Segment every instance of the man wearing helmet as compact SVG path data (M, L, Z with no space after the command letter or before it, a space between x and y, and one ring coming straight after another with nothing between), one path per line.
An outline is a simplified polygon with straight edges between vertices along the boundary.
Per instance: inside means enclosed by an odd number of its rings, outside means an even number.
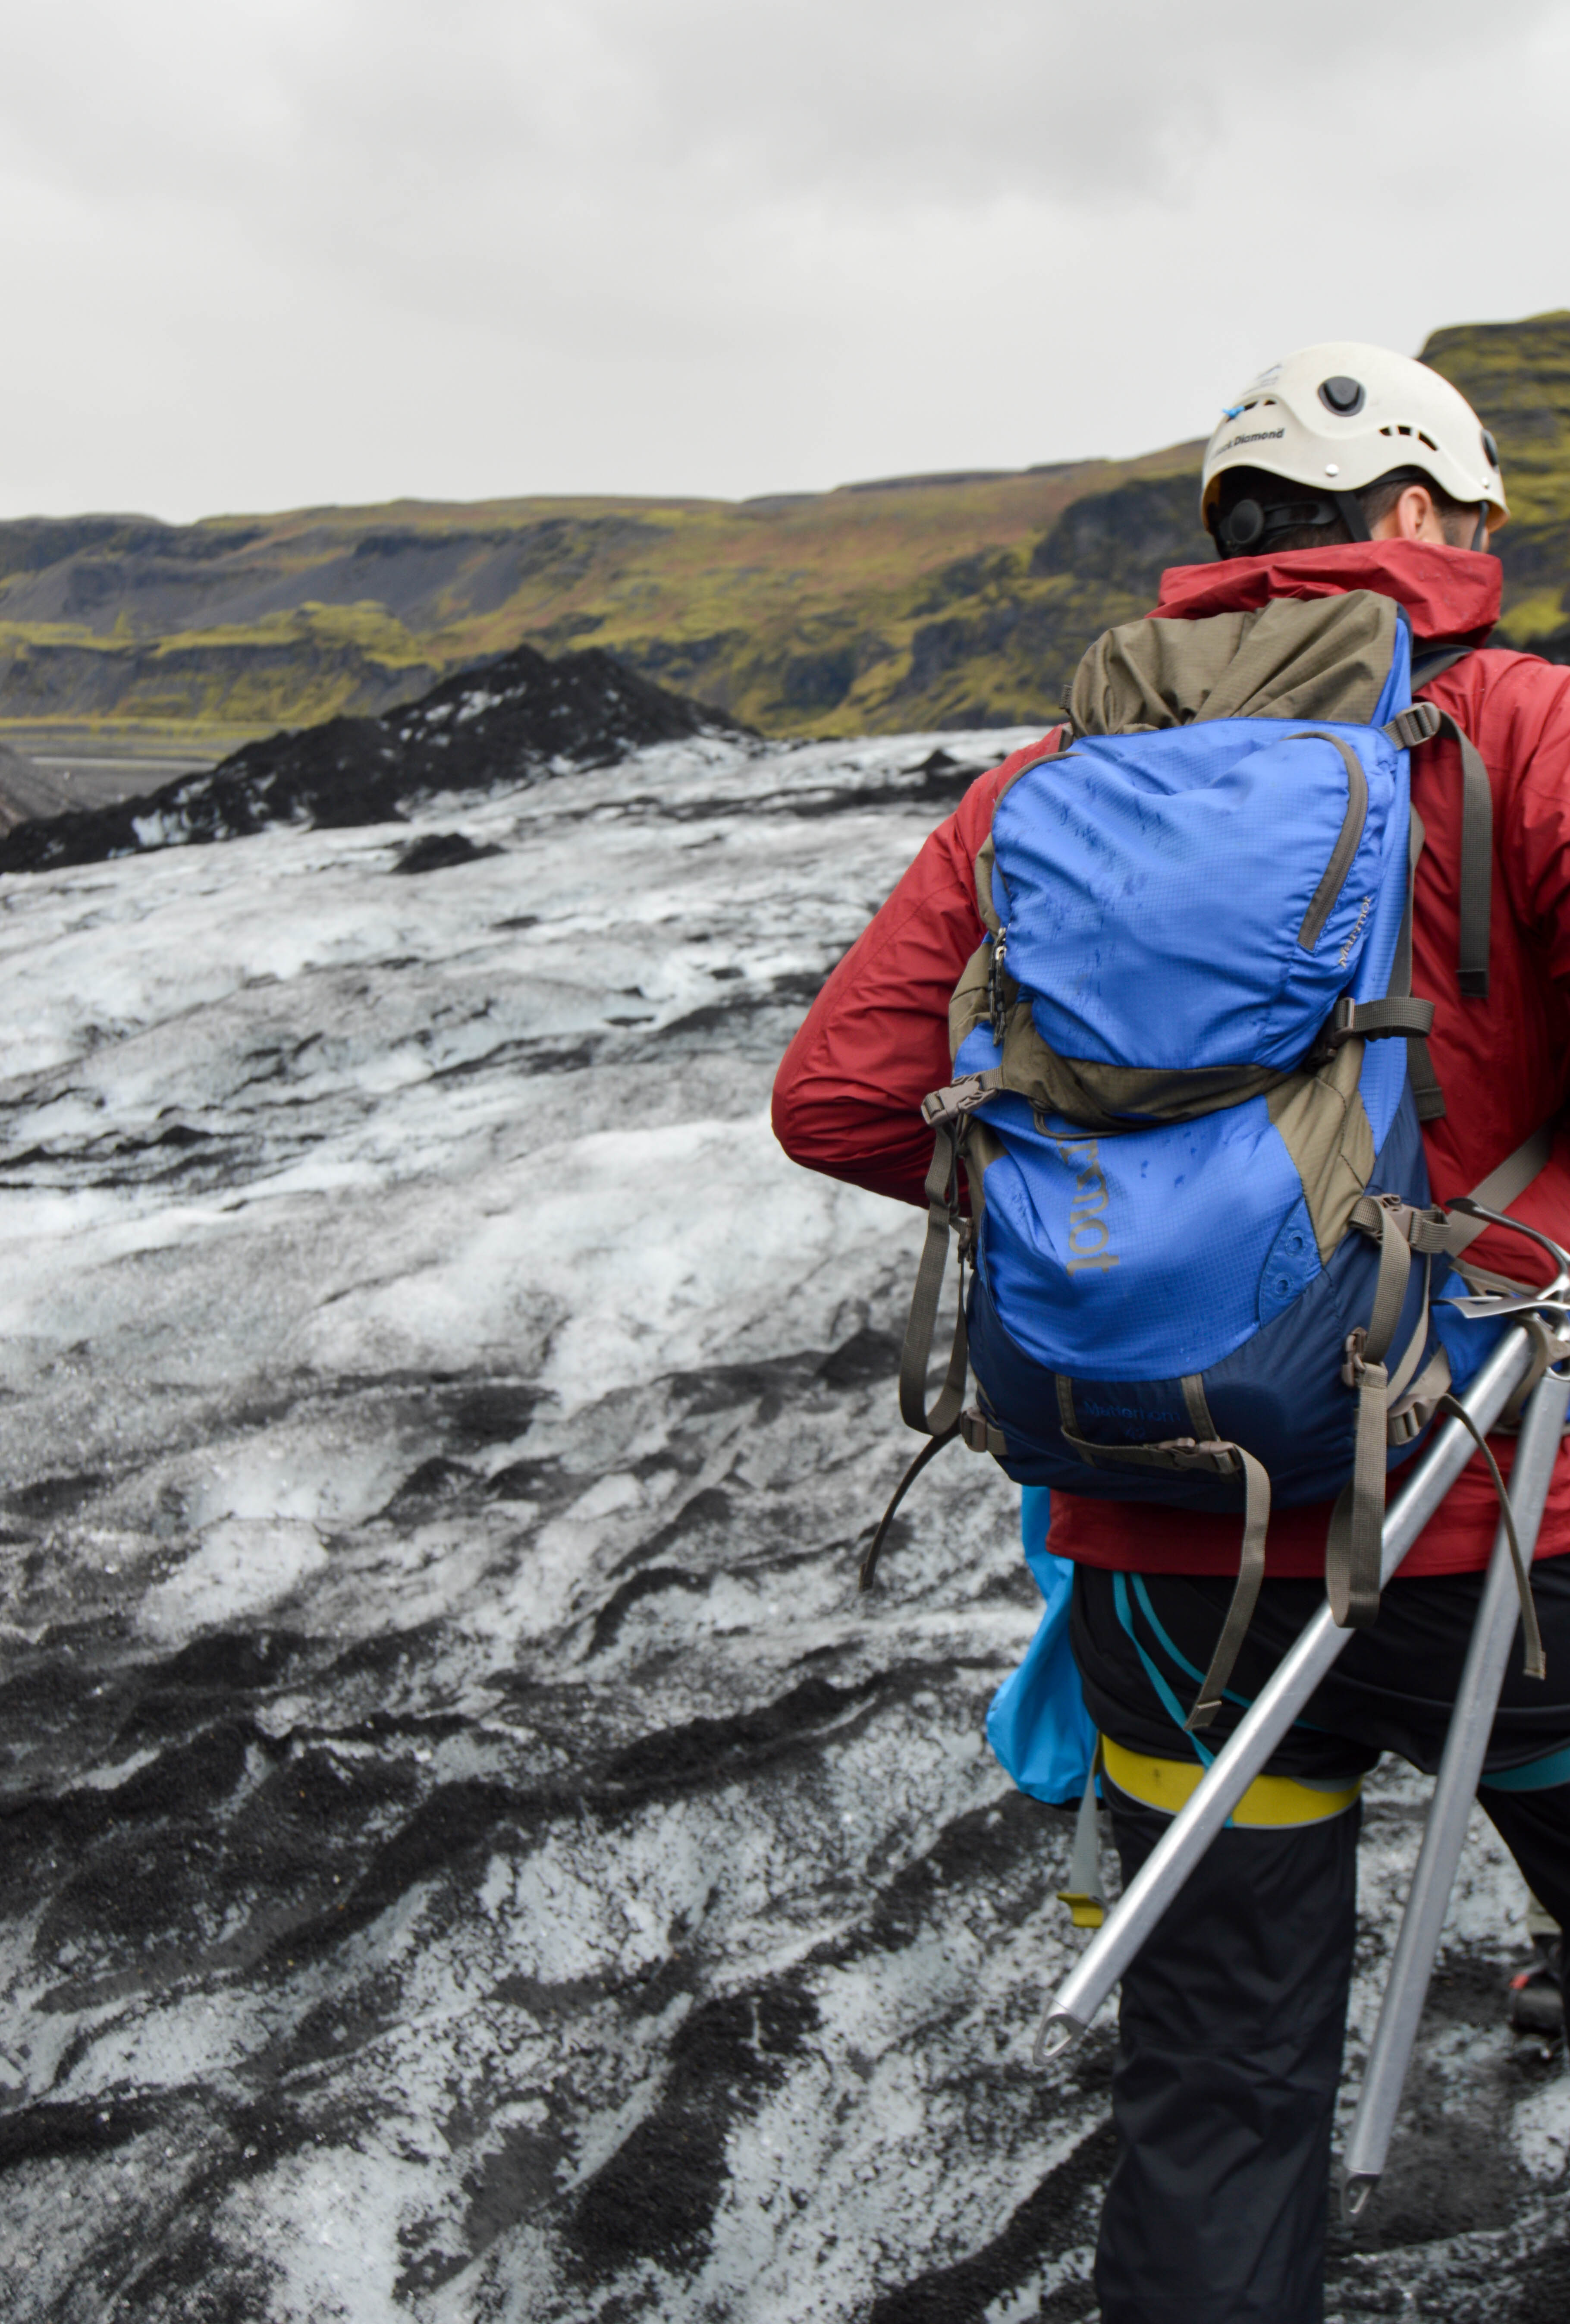
M1206 449L1200 512L1224 558L1377 538L1416 539L1455 549L1487 549L1489 534L1508 517L1495 442L1455 389L1424 364L1353 343L1331 343L1302 351L1260 374L1225 412Z
M1445 1108L1425 1107L1424 1142L1434 1198L1448 1203L1524 1153L1511 1213L1570 1243L1570 1135L1556 1128L1570 1080L1570 672L1485 644L1500 612L1501 575L1487 539L1509 516L1495 443L1460 393L1427 366L1372 346L1333 342L1263 370L1226 408L1205 454L1201 508L1218 561L1168 571L1153 614L1175 622L1361 589L1394 598L1411 626L1417 691L1446 715L1440 739L1411 753L1412 803L1427 835L1416 876L1412 991L1436 1003L1428 1051ZM1410 1552L1372 1628L1358 1630L1271 1766L1297 1794L1334 1803L1298 1820L1225 1831L1124 1980L1113 2107L1119 2152L1104 2207L1095 2279L1105 2324L1318 2324L1333 2112L1355 1931L1356 1785L1386 1750L1436 1769L1497 1521L1492 1486L1476 1460ZM921 1102L950 1077L946 1010L963 967L982 940L975 870L998 796L1038 745L977 780L827 982L782 1064L774 1098L776 1135L799 1162L923 1207L932 1143ZM1074 1646L1091 1718L1124 1754L1193 1764L1167 1705L1208 1664L1238 1567L1235 1518L1052 1490L1051 1549L1075 1562ZM1537 1896L1562 1925L1570 1913L1570 1459L1561 1459L1539 1535L1534 1590L1548 1660L1547 1682L1508 1676L1480 1797ZM1329 1504L1278 1509L1269 1526L1266 1579L1225 1708L1206 1740L1224 1738L1322 1600ZM1492 909L1486 969L1457 970L1463 895L1464 735L1483 757L1492 806ZM1126 1879L1153 1847L1168 1819L1103 1778ZM1520 1275L1520 1241L1492 1229L1467 1253L1483 1268Z

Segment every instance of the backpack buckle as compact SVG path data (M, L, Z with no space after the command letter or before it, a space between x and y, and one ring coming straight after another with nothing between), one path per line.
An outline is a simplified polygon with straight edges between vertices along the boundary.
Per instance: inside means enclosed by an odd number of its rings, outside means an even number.
M1433 739L1440 730L1443 715L1436 705L1426 701L1418 701L1389 721L1382 730L1386 737L1400 748L1409 750Z
M1395 1447L1411 1443L1432 1421L1439 1407L1437 1398L1422 1400L1399 1408L1389 1415L1386 1425L1386 1440L1389 1446Z
M1005 1456L1007 1449L1005 1434L978 1405L964 1408L959 1416L959 1430L962 1440L969 1451L990 1453L998 1458Z
M1325 1028L1321 1045L1324 1053L1333 1055L1348 1041L1357 1037L1356 1025L1356 1003L1350 996L1343 995L1337 1001Z
M1302 1060L1303 1069L1314 1069L1326 1062L1348 1041L1358 1037L1355 1021L1356 1005L1349 996L1344 994L1339 999Z
M923 1099L921 1111L924 1122L935 1130L963 1118L993 1093L989 1075L970 1075L932 1093Z
M1357 1327L1348 1334L1344 1343L1344 1358L1340 1376L1344 1384L1354 1388L1359 1388L1368 1368L1363 1354L1367 1341L1367 1330L1363 1327Z
M1190 1437L1167 1440L1151 1448L1169 1455L1172 1466L1180 1471L1202 1471L1222 1475L1233 1474L1239 1466L1235 1445L1226 1440L1198 1440Z

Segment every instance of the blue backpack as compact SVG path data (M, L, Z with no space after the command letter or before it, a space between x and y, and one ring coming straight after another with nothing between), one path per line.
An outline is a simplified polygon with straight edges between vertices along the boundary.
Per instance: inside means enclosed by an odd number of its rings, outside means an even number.
M1467 1322L1436 1299L1467 1288L1449 1267L1483 1223L1432 1208L1419 1123L1445 1111L1424 1046L1434 1004L1411 997L1411 897L1422 829L1409 805L1409 752L1445 730L1462 744L1465 785L1460 951L1463 993L1486 995L1491 845L1488 779L1474 747L1433 704L1414 702L1410 629L1392 599L1359 592L1193 622L1147 620L1106 633L1079 665L1063 731L1011 775L976 867L984 937L950 1007L954 1079L923 1109L935 1133L929 1219L900 1375L903 1416L932 1439L900 1488L953 1435L993 1453L1020 1484L1241 1516L1238 1587L1188 1725L1213 1719L1262 1580L1270 1508L1335 1499L1326 1574L1336 1621L1362 1627L1376 1618L1387 1468L1406 1460L1503 1327ZM959 1240L960 1305L946 1385L929 1410L926 1373L951 1231ZM1488 1181L1485 1198L1509 1200L1533 1172ZM869 1585L887 1517L862 1567ZM962 1411L969 1362L980 1395ZM1418 682L1459 656L1430 656Z

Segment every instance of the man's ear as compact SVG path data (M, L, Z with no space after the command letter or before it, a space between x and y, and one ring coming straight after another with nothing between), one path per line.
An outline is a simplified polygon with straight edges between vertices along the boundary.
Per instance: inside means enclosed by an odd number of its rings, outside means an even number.
M1405 487L1395 503L1372 529L1373 539L1396 539L1428 541L1446 546L1440 513L1431 493L1424 485L1413 483Z

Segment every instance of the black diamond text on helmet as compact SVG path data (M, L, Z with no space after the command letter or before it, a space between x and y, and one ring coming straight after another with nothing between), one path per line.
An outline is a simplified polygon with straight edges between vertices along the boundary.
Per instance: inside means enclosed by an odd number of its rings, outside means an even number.
M1286 431L1284 426L1278 429L1235 434L1218 448L1218 453L1224 453L1242 445L1279 440L1283 438Z

